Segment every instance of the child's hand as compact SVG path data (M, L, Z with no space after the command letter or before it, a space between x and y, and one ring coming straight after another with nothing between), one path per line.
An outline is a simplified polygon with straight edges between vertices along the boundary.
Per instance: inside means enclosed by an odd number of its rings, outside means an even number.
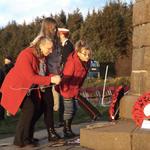
M53 83L57 85L58 84L61 82L61 78L60 75L55 75L51 77L51 83Z

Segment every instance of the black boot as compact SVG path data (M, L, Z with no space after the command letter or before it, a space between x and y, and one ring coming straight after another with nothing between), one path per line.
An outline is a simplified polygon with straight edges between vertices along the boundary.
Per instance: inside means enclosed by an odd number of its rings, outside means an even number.
M66 138L71 138L75 136L76 136L74 132L73 134L72 128L71 130L72 119L68 119L70 120L65 120L64 123L64 129L63 130L65 139Z
M48 141L56 141L62 138L57 134L55 130L51 128L50 128L46 131L48 131Z

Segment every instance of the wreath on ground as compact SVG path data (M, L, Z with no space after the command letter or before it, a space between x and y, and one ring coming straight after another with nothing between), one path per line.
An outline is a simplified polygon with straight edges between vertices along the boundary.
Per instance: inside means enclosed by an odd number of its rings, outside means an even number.
M119 107L121 98L124 96L124 87L122 86L118 86L120 87L117 87L114 93L113 92L111 103L109 109L109 114L110 120L117 120L119 117Z
M142 124L144 119L150 119L150 109L148 113L147 113L145 108L147 107L145 106L149 106L150 102L150 93L145 93L145 94L139 97L135 103L132 110L132 117L135 122L137 126L141 127Z

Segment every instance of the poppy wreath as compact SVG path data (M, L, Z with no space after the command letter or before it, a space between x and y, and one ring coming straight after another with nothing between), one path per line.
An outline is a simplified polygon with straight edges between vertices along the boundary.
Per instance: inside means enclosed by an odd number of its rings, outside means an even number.
M124 90L123 86L118 86L120 87L116 88L115 92L113 93L111 103L109 109L109 114L110 120L114 120L118 119L119 115L120 114L115 114L116 110L119 108L120 100L124 95Z
M144 113L144 109L147 104L150 104L150 93L145 93L145 94L139 97L135 103L132 110L132 117L135 122L137 126L141 127L142 124L144 119L150 119L150 116L146 116Z

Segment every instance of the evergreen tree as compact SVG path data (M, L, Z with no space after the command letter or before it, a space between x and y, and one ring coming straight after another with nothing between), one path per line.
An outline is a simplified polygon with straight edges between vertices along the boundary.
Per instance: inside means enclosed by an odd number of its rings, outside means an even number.
M68 16L67 25L70 30L71 35L73 42L75 42L80 39L80 30L81 26L83 23L83 17L79 9L77 8L72 14L68 14Z
M80 39L86 39L93 51L93 58L101 62L115 62L121 56L131 56L132 52L132 12L132 3L129 5L118 0L119 1L110 1L104 8L97 11L93 10L93 11L90 15L89 11L84 21L82 14L78 8L67 16L63 10L61 10L60 14L53 16L50 12L50 16L56 19L58 23L59 27L67 27L70 31L73 43ZM20 51L24 48L28 46L32 40L36 37L40 30L42 19L46 17L44 16L38 17L31 23L27 25L25 21L22 25L18 25L15 21L9 22L5 28L0 28L0 64L2 64L2 59L4 52L4 50L9 52L15 59Z
M66 21L67 21L65 12L62 10L61 9L61 13L57 16L55 17L57 21L59 27L66 27L67 29L67 26Z

